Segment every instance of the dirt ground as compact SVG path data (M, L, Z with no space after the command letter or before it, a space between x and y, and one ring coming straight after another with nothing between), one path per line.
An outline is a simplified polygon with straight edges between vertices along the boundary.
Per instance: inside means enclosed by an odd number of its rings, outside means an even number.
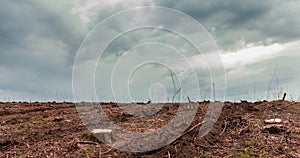
M198 110L192 123L183 135L173 142L168 145L156 150L143 153L133 153L121 151L113 148L97 140L87 129L80 120L74 103L57 103L53 102L43 103L34 103L18 102L0 103L0 157L92 157L190 157L240 157L244 158L251 157L300 157L300 103L283 101L263 102L249 103L244 101L240 103L232 103L226 102L218 121L210 132L206 136L202 137L198 136L199 129L196 125L202 122L208 106L208 102L197 103ZM158 129L167 123L174 117L178 110L179 104L164 104L161 110L153 116L147 117L139 117L133 116L120 109L116 103L99 103L114 123L121 127L132 131L141 132ZM265 119L280 118L282 122L274 124L266 124ZM150 106L148 103L141 106Z

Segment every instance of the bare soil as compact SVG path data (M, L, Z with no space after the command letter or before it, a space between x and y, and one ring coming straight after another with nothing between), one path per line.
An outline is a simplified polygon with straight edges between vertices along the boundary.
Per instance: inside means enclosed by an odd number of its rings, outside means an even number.
M53 102L43 103L12 102L6 103L0 103L0 157L92 157L202 157L300 157L300 103L283 101L263 102L249 103L245 101L239 103L234 103L226 102L220 117L212 130L205 137L198 137L199 128L193 128L202 121L208 106L208 102L204 102L198 103L198 110L195 118L190 126L182 136L170 144L154 151L150 151L145 153L133 153L116 150L97 140L87 129L80 120L74 103L57 103ZM178 110L179 104L164 104L161 110L153 116L147 117L138 117L130 115L118 107L118 104L112 103L98 103L108 115L110 119L119 126L132 131L143 132L158 129L164 125L173 118ZM273 124L266 124L263 120L277 118L283 119L281 123ZM148 104L140 104L143 106L151 106Z

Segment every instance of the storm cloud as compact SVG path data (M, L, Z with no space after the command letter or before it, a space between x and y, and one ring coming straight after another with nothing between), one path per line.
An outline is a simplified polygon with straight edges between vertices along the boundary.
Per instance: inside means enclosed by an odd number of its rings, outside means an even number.
M99 23L114 14L134 7L145 6L159 6L177 10L197 20L210 34L222 53L222 57L227 74L227 98L231 100L248 99L253 100L266 98L270 81L275 71L280 84L294 99L298 99L300 95L299 85L300 79L298 70L300 57L299 53L300 47L300 21L298 17L300 13L300 0L267 0L263 1L253 0L213 0L209 1L203 0L148 0L108 1L90 0L84 1L76 0L66 1L50 0L42 1L34 0L18 1L2 0L0 10L0 100L72 100L72 69L77 50L87 34L91 30ZM132 48L132 44L141 43L153 40L171 45L179 45L177 38L166 33L159 32L150 35L145 32L133 31L119 40L112 46L107 48L102 69L109 75L112 69L106 68L119 57ZM206 80L202 78L206 73L201 70L201 59L196 55L190 55L189 60L194 63L194 68L200 77L201 82L208 84ZM145 92L139 96L140 92L150 87L141 88L142 83L134 83L138 86L136 90L132 88L137 98L149 99ZM98 90L104 100L113 100L112 96L104 96L110 88L100 84ZM175 62L179 69L189 69L181 65L180 61L170 54L167 58ZM163 74L162 78L170 82L170 74L153 67L159 74ZM146 72L140 71L135 81L145 81ZM111 28L116 30L123 24L120 22L111 24ZM186 45L181 51L194 52L193 48ZM109 79L98 77L98 83L107 83ZM179 21L167 21L171 24L180 26ZM251 94L255 84L257 96ZM139 58L147 58L147 55L140 54ZM171 85L168 90L173 90ZM129 77L123 75L124 79Z

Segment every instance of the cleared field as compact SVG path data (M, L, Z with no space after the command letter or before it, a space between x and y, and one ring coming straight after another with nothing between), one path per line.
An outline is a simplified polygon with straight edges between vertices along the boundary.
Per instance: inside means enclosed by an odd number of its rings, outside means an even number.
M182 136L170 144L157 150L144 153L133 153L120 151L98 141L86 128L81 121L79 117L74 103L57 103L53 102L45 103L26 103L20 102L0 103L0 157L300 157L300 103L280 101L264 102L250 103L246 102L238 103L225 103L221 116L213 129L203 138L198 136L199 128L193 128L202 121L208 106L208 102L197 103L198 109L196 116L190 126ZM124 111L115 103L99 103L111 120L117 125L128 130L139 132L151 131L160 128L171 120L175 115L178 110L179 104L140 104L140 106L162 106L161 110L153 116L145 117L137 117L129 114ZM275 124L266 124L265 119L281 118L282 122Z

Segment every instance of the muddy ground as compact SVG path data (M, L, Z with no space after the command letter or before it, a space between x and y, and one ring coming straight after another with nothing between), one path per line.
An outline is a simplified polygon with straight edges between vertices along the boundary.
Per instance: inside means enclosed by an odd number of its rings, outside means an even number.
M199 129L197 125L202 122L208 106L208 102L197 103L198 109L195 117L192 123L183 135L168 145L153 151L141 153L134 153L121 151L113 148L97 140L87 129L83 124L78 115L75 104L71 103L57 103L53 102L43 103L32 103L20 102L0 103L0 157L111 157L241 157L245 158L250 157L300 157L300 103L294 102L274 101L272 102L262 102L250 103L246 102L238 103L225 103L220 117L212 130L205 137L199 137L198 133ZM153 116L145 117L137 117L129 114L118 107L118 104L112 103L99 103L112 121L117 125L125 129L138 132L152 131L158 129L168 123L175 115L178 111L179 104L164 104L161 110ZM282 120L280 123L272 124L265 123L265 119L271 119L278 118ZM142 106L151 106L148 104L139 104Z

